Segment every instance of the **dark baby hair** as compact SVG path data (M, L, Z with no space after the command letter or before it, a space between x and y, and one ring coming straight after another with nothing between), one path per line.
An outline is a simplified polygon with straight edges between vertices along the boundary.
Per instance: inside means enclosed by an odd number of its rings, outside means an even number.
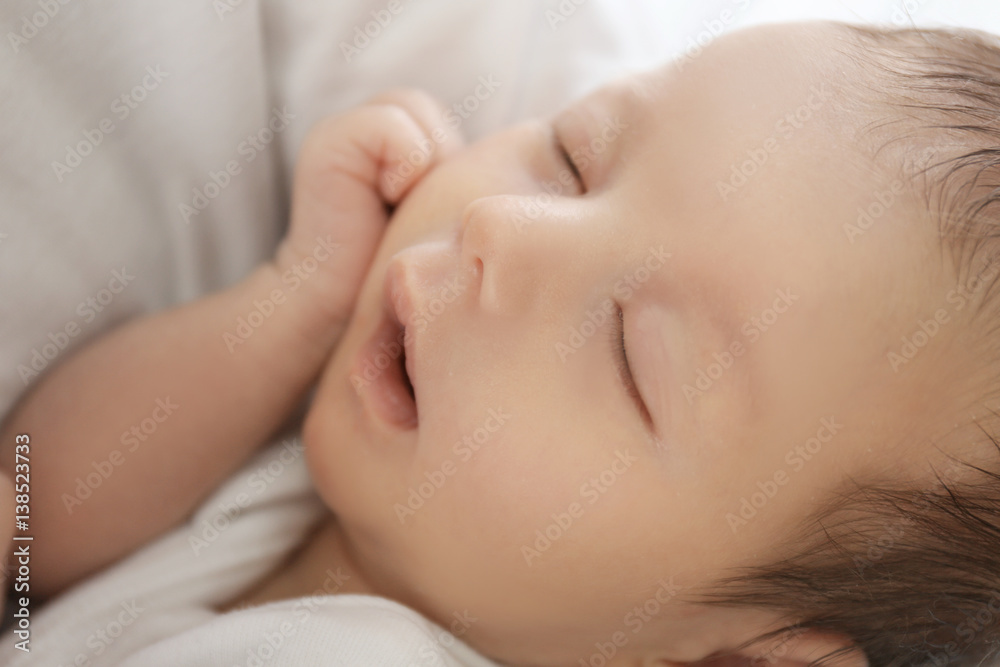
M780 612L787 625L754 640L793 636L808 629L849 638L874 667L1000 664L1000 413L985 406L996 398L1000 385L994 373L976 401L989 419L976 419L964 429L965 444L988 453L974 463L950 450L948 474L933 468L921 482L849 481L782 548L787 557L764 565L741 568L701 592L706 604L759 608ZM1000 80L1000 39L982 32L953 29L880 29L845 25L844 53L860 67L863 94L880 119L866 128L881 138L873 155L890 153L907 161L907 181L939 228L943 251L950 252L959 278L991 273L978 292L973 315L977 349L983 353L982 372L1000 360L995 260L1000 256ZM833 663L847 648L816 660L816 664Z

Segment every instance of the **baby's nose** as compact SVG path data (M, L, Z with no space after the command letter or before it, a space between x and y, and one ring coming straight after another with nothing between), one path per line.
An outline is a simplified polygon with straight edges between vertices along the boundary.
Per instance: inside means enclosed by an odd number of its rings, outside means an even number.
M572 222L559 212L559 204L550 196L547 210L537 195L497 195L478 199L469 204L463 212L460 234L461 255L463 267L479 277L479 304L486 310L499 313L533 307L552 298L559 290L559 282L569 278L566 265L576 255Z

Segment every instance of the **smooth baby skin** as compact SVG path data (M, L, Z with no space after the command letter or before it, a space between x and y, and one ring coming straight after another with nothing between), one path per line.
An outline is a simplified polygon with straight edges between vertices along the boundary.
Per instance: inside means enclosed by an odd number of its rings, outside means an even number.
M399 208L360 294L357 312L323 377L305 426L307 456L317 488L337 517L304 553L302 563L335 544L350 554L352 569L370 591L405 602L443 624L466 611L478 619L462 636L486 654L511 664L576 665L616 637L613 664L700 662L782 624L777 614L698 605L687 596L740 566L770 561L778 544L848 477L921 475L933 451L923 440L948 426L940 417L958 380L929 350L902 369L891 368L885 357L935 309L953 285L934 228L911 200L902 197L859 239L844 233L878 192L890 191L896 173L878 168L865 151L850 77L856 76L840 27L809 24L758 28L726 36L681 70L672 65L607 86L549 120L526 123L480 141L431 172ZM405 364L416 394L416 425L387 421L364 370L385 363L371 347L388 307L407 325ZM795 665L842 645L844 640L808 631L781 645L782 661ZM667 589L676 592L639 624L636 612ZM628 363L625 367L614 322L621 308ZM776 640L744 649L748 657L777 651ZM323 578L302 568L303 593ZM931 347L945 349L951 334L942 332ZM578 182L562 151L576 160Z
M947 425L934 421L962 391L941 354L960 325L941 333L910 363L894 369L885 358L953 288L934 229L904 197L853 243L843 229L896 177L877 168L863 149L842 30L826 24L757 28L722 38L698 58L612 84L549 119L517 125L436 164L456 141L424 98L379 111L360 110L323 124L302 150L289 240L270 263L233 289L128 326L87 348L45 377L3 426L2 444L19 431L53 444L49 460L39 459L36 528L55 549L38 561L38 585L52 593L177 524L292 412L332 351L304 427L313 482L333 514L296 556L234 605L312 594L333 565L350 571L348 592L367 592L402 601L446 627L464 618L460 636L485 654L510 664L586 664L599 653L618 665L694 663L708 659L784 622L776 614L699 605L692 595L738 566L769 561L782 540L846 478L923 473L932 451L922 443ZM260 299L285 286L280 276L308 256L318 234L338 232L350 261L338 263L231 353L223 334ZM181 406L139 456L130 459L70 518L59 495L118 446L118 435L147 415L153 400L166 392ZM788 641L759 642L742 653L797 665L844 643L843 639L805 630ZM415 407L404 396L399 354L386 366L380 336L395 318L405 323L406 369L416 397ZM375 250L389 211L398 204L382 244ZM368 270L348 325L357 283ZM108 519L129 511L144 521Z

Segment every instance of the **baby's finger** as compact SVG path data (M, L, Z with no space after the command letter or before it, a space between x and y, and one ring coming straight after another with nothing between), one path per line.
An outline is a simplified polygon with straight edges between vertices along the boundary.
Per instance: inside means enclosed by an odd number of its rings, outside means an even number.
M396 205L438 159L441 149L426 135L423 127L409 111L400 106L379 104L359 108L340 116L328 118L316 125L303 143L296 168L292 200L290 233L279 247L276 258L280 268L292 267L312 253L318 238L336 247L336 261L329 264L331 273L322 281L312 281L323 285L320 299L326 312L341 319L349 315L359 286L368 267L388 219L387 205Z
M372 224L385 219L385 204L396 204L437 160L437 149L422 127L408 110L396 105L370 105L322 121L314 127L303 143L296 169L293 199L293 217L307 220L316 228L350 233L343 225L370 228Z
M408 111L424 130L425 135L431 138L436 144L438 157L445 157L458 150L464 145L464 140L459 130L460 120L454 112L447 109L438 99L426 92L418 89L398 88L385 91L372 98L366 103L372 105L391 105L398 106Z
M410 146L400 145L394 147L401 152L398 161L383 171L380 189L390 203L396 204L422 176L440 161L461 148L464 142L458 129L457 116L449 117L448 112L436 98L423 91L415 89L391 89L372 98L367 104L372 107L389 106L403 109L422 130L422 136L416 137Z

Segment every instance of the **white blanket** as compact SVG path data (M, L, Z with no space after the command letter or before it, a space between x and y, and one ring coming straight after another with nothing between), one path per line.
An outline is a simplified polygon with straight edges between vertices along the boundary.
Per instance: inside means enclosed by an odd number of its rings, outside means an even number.
M123 321L199 296L237 281L272 250L283 229L292 164L305 131L320 116L346 109L390 85L428 88L451 106L471 94L482 76L501 83L463 123L462 131L473 138L525 117L545 113L609 79L697 48L724 31L759 22L809 18L955 24L1000 31L994 0L817 0L807 3L790 0L494 0L369 0L310 2L299 0L178 0L143 4L127 0L4 0L0 12L0 240L0 417L42 373L79 345ZM184 655L161 664L253 664L249 655L223 652L257 646L283 607L218 618L203 609L247 584L250 570L219 555L202 597L180 599L192 591L187 570L146 569L160 604L175 605L176 613L142 611L96 579L75 590L36 619L37 650L25 664L72 665L77 651L109 665L154 640L179 635L165 655ZM345 646L378 646L396 657L369 661L344 657L344 664L422 664L416 642L439 631L395 604L344 596L315 609L310 618L344 641ZM242 548L258 554L257 568L274 560L320 509L298 494L273 505L288 535L271 542L247 532ZM275 659L306 665L311 644L302 639L282 645ZM166 545L179 539L176 533L128 561L133 564L169 555ZM132 613L138 617L109 644L96 633L118 631ZM216 642L239 634L258 637L257 645ZM130 664L157 665L154 646ZM18 658L5 638L1 663ZM458 649L455 660L475 660ZM229 530L226 540L245 533Z
M35 379L79 345L122 321L212 292L236 281L271 253L284 228L291 172L301 139L312 124L326 114L344 110L391 86L426 88L450 106L474 94L482 77L495 83L463 121L461 130L471 138L529 116L548 112L607 79L654 60L634 39L644 20L639 12L616 13L612 0L590 0L552 27L540 3L478 0L369 0L309 2L298 0L177 0L140 4L129 0L5 0L0 7L0 178L0 417Z
M423 665L490 667L495 664L479 656L459 639L476 619L460 612L445 630L397 603L371 596L335 595L350 575L333 568L310 597L219 614L213 610L249 589L282 561L326 511L311 487L300 440L290 437L259 454L206 501L184 525L102 573L77 586L32 616L30 653L16 648L17 638L8 631L0 639L0 664L10 667L86 665L90 667L223 666L396 665L411 657Z
M472 93L482 75L502 83L463 123L462 130L473 138L525 117L548 112L609 79L695 49L724 31L759 22L808 18L907 23L948 23L1000 31L1000 17L991 0L815 0L805 3L788 0L517 0L362 0L327 2L292 0L174 0L162 3L138 3L127 0L4 0L0 10L0 204L0 417L43 372L79 345L125 320L191 299L235 282L272 251L283 229L292 166L304 133L318 117L346 109L391 85L427 88L451 106Z

